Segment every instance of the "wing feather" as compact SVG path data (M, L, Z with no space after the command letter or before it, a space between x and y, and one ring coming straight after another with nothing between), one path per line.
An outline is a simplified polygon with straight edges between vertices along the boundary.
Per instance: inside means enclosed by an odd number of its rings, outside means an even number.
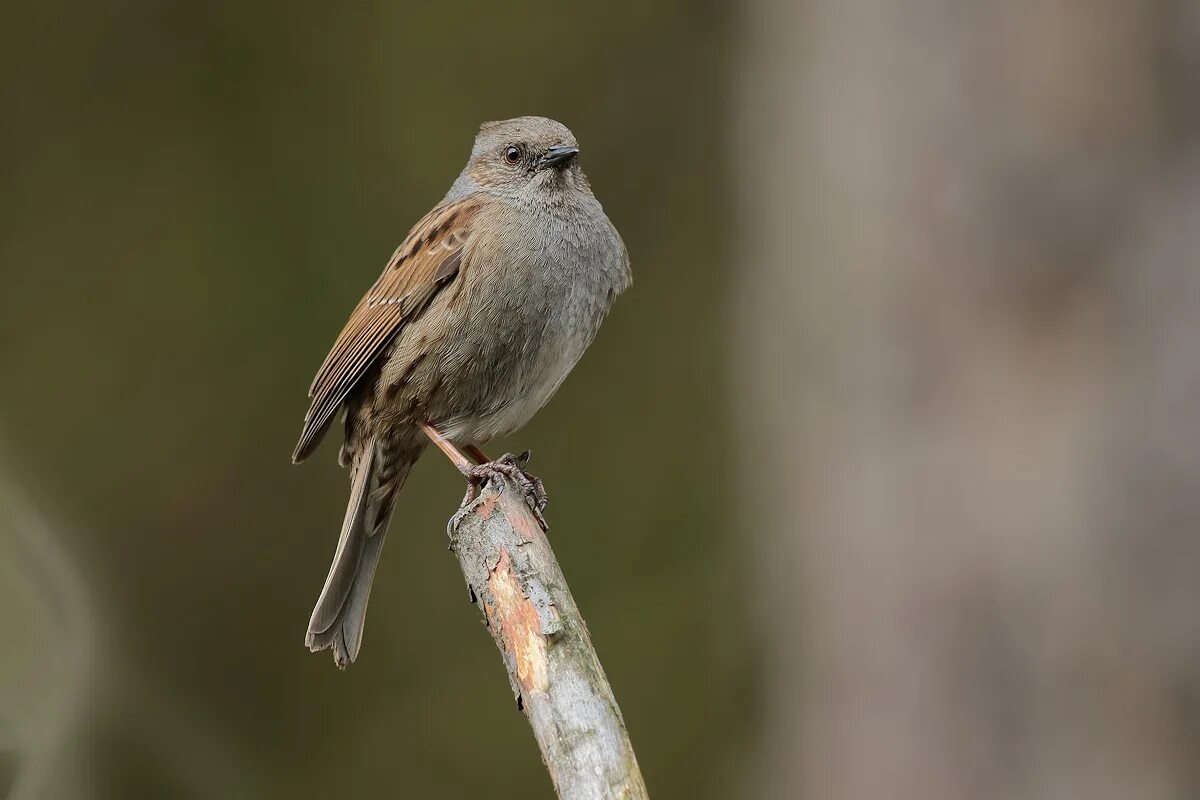
M312 401L292 460L299 462L308 456L319 443L329 424L355 387L406 324L421 314L441 289L453 281L459 273L480 205L475 197L435 206L409 233L373 286L358 303L314 378L309 390Z

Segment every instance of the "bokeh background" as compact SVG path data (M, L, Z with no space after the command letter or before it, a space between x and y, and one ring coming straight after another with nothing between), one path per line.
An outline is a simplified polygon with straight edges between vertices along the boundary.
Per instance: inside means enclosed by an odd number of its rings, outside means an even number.
M551 787L443 536L462 483L434 452L415 469L392 522L416 563L383 557L360 661L344 674L302 647L304 627L329 563L348 488L329 444L301 468L289 464L310 378L347 314L412 223L446 191L481 121L531 113L558 117L578 134L590 180L631 251L636 281L576 371L536 421L494 450L529 448L551 492L552 539L620 702L655 798L1193 798L1200 793L1200 7L1188 0L914 0L360 4L4 1L0 11L0 573L0 791L27 798L551 797Z

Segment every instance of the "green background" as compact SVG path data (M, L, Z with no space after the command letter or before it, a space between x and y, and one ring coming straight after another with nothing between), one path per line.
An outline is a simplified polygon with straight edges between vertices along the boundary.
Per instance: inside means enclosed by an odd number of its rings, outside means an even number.
M575 131L593 187L629 246L635 278L592 348L552 403L524 430L488 451L530 449L551 494L551 537L621 704L649 785L656 797L723 797L732 792L756 701L748 687L740 570L727 492L723 322L730 282L725 127L727 9L721 3L455 3L8 2L0 9L0 376L0 428L8 470L47 513L95 608L99 647L85 721L52 779L65 797L549 797L552 791L495 651L466 592L442 530L463 489L451 466L432 450L413 473L393 519L390 540L410 543L383 558L360 660L345 673L302 647L304 627L332 554L348 488L329 442L302 468L289 465L310 379L345 317L413 222L439 198L462 166L479 122L524 114L555 116Z

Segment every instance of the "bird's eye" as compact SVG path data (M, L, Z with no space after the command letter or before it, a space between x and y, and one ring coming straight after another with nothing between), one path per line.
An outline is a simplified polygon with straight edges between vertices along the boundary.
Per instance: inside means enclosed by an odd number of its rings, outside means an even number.
M515 164L520 162L522 155L521 150L515 146L508 146L504 152L504 158L508 164Z

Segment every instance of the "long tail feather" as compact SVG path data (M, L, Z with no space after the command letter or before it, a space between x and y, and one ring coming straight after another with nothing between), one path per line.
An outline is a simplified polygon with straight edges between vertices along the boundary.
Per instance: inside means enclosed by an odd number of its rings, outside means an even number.
M373 441L366 447L354 467L351 494L337 549L323 589L311 616L305 643L313 653L330 647L338 667L343 668L356 659L361 646L368 597L382 550L396 491L403 482L411 465L405 464L388 476L387 485L381 485L380 455Z

